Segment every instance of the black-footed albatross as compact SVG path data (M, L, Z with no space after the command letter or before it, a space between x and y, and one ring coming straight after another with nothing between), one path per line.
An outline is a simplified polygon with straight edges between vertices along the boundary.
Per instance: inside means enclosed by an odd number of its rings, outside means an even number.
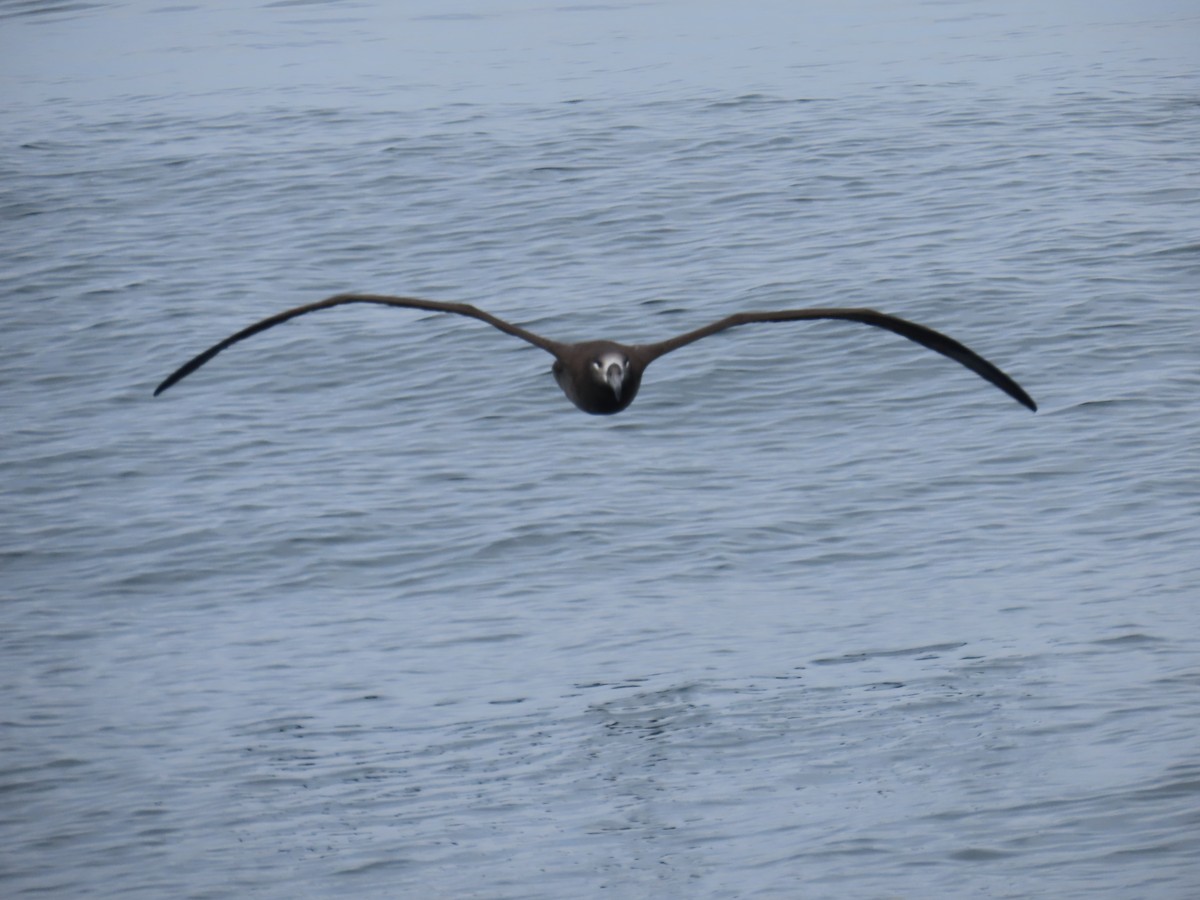
M963 344L928 327L869 309L855 308L823 308L735 313L705 326L654 344L627 345L605 340L567 343L547 339L468 304L372 294L344 293L282 312L249 326L205 350L172 373L154 391L155 397L233 344L303 314L350 303L367 303L450 313L476 318L554 355L553 376L566 395L581 411L604 416L622 411L635 400L646 367L661 356L720 331L750 323L821 319L849 320L888 330L955 360L1035 412L1038 405L1010 376Z

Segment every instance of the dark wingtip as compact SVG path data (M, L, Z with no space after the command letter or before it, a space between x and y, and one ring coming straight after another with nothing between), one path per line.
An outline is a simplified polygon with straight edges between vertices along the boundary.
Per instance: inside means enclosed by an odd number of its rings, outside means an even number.
M263 328L262 323L259 323L215 345L187 362L172 373L158 385L154 392L154 396L157 396L194 371L231 344Z
M154 390L153 396L158 396L176 383L187 372L182 370L177 370L161 382Z
M1015 399L1033 412L1037 412L1038 406L1031 396L1020 387L1016 382L1009 379L1011 389L1005 388L1006 392Z

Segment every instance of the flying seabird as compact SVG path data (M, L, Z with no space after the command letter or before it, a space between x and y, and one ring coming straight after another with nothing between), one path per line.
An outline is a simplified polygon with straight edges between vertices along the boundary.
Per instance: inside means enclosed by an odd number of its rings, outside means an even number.
M646 366L663 355L726 329L752 323L824 319L853 321L891 331L958 362L1033 411L1038 405L1014 380L990 362L957 341L926 326L866 308L823 308L735 313L710 324L657 343L629 345L603 340L567 343L547 339L468 304L372 294L344 293L278 313L251 325L210 347L174 371L154 391L155 397L235 343L306 313L352 303L364 303L451 313L477 319L544 350L554 356L553 375L564 393L579 409L590 414L607 415L622 411L635 400Z

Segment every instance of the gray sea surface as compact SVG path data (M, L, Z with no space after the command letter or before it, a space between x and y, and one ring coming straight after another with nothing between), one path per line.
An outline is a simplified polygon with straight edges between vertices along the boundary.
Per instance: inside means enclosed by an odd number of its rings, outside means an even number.
M306 0L223 4L7 1L0 5L0 889L4 897L204 898L925 897L1194 898L1200 885L1200 6L1189 2L606 2ZM553 384L548 354L469 318L350 306L301 318L237 345L157 399L153 387L187 358L258 318L347 289L468 301L555 339L658 340L739 310L838 305L875 307L943 330L997 362L1040 402L1035 415L957 365L887 332L838 321L744 326L656 361L633 407L614 418L580 414Z

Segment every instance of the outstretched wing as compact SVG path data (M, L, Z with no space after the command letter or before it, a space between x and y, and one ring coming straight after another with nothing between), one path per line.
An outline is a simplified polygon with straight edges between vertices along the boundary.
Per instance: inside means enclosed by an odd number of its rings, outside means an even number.
M638 347L645 365L661 356L708 336L730 328L750 323L821 319L833 319L853 321L891 331L955 360L1030 409L1036 411L1037 404L1013 379L993 364L961 343L931 328L903 319L868 309L854 308L816 308L812 309L736 313L711 324L661 342Z
M406 297L348 293L333 296L323 300L293 308L269 317L247 327L214 345L190 360L167 377L153 392L158 395L203 365L225 349L251 336L303 314L350 303L370 303L388 306L452 313L479 319L506 333L522 339L557 356L563 345L540 336L496 317L469 304L445 302Z

